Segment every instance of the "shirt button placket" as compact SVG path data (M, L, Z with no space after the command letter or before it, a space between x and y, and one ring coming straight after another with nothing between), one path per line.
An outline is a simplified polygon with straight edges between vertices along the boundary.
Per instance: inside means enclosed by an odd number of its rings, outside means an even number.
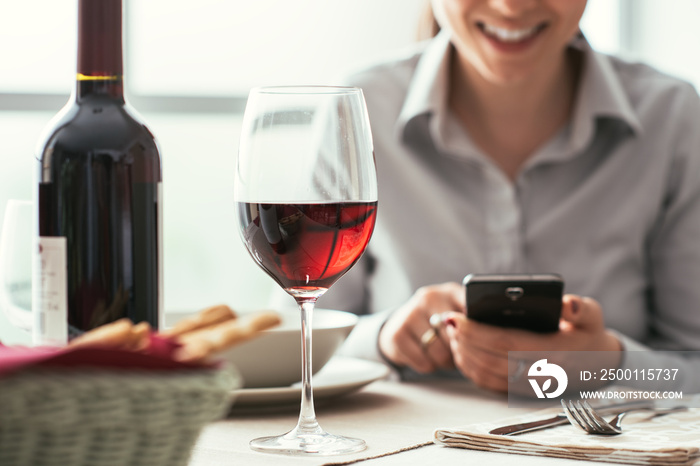
M490 273L498 273L517 272L520 265L520 207L518 201L516 188L503 172L496 167L487 165L483 171L485 179L485 204L483 208L485 215L484 221L487 240L486 262Z

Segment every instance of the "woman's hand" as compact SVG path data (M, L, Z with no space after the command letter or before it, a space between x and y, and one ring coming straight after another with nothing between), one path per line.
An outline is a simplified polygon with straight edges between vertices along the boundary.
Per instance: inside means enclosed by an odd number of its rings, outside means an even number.
M448 312L455 315L464 315L465 305L464 287L457 283L451 282L442 284L428 286L418 289L408 302L395 311L385 324L379 336L379 347L384 356L398 366L409 367L420 373L428 373L440 368L454 368L452 357L444 325L438 326L436 338L428 339L422 338L431 330L430 319L432 315Z
M615 336L606 330L603 320L602 310L598 302L592 299L569 294L564 296L559 331L548 334L542 334L516 329L499 327L483 324L467 319L464 313L455 312L444 316L445 330L453 356L454 364L460 372L480 386L492 390L504 392L508 390L509 367L508 362L508 351L621 351L621 345Z

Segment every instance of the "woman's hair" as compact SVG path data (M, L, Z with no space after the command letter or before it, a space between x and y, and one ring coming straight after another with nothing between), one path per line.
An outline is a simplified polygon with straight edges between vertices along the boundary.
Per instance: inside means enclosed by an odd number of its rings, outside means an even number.
M426 0L424 4L423 9L419 18L417 27L416 36L419 41L429 39L436 36L441 29L434 16L431 4L431 0Z

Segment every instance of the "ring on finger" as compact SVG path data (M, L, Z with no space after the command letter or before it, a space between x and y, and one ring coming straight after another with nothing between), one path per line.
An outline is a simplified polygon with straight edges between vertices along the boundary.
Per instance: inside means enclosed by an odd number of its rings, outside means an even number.
M438 338L438 334L436 329L433 327L431 327L421 335L420 340L421 348L424 350Z
M438 337L438 333L440 328L442 324L442 315L438 313L430 315L429 322L430 328L421 335L420 340L421 346L423 350L426 350L428 346L434 342Z

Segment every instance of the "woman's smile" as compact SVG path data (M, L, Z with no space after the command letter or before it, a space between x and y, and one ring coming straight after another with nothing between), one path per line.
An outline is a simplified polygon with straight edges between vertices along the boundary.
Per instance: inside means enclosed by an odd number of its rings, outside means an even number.
M499 51L507 53L517 52L525 49L534 43L543 31L548 27L548 23L544 22L533 26L520 28L500 27L486 22L478 21L476 24L478 29L486 39L489 44Z
M433 0L435 16L440 26L449 30L462 67L497 85L521 83L533 80L550 83L563 78L554 74L560 74L565 70L567 46L579 30L578 24L586 5L585 0Z

